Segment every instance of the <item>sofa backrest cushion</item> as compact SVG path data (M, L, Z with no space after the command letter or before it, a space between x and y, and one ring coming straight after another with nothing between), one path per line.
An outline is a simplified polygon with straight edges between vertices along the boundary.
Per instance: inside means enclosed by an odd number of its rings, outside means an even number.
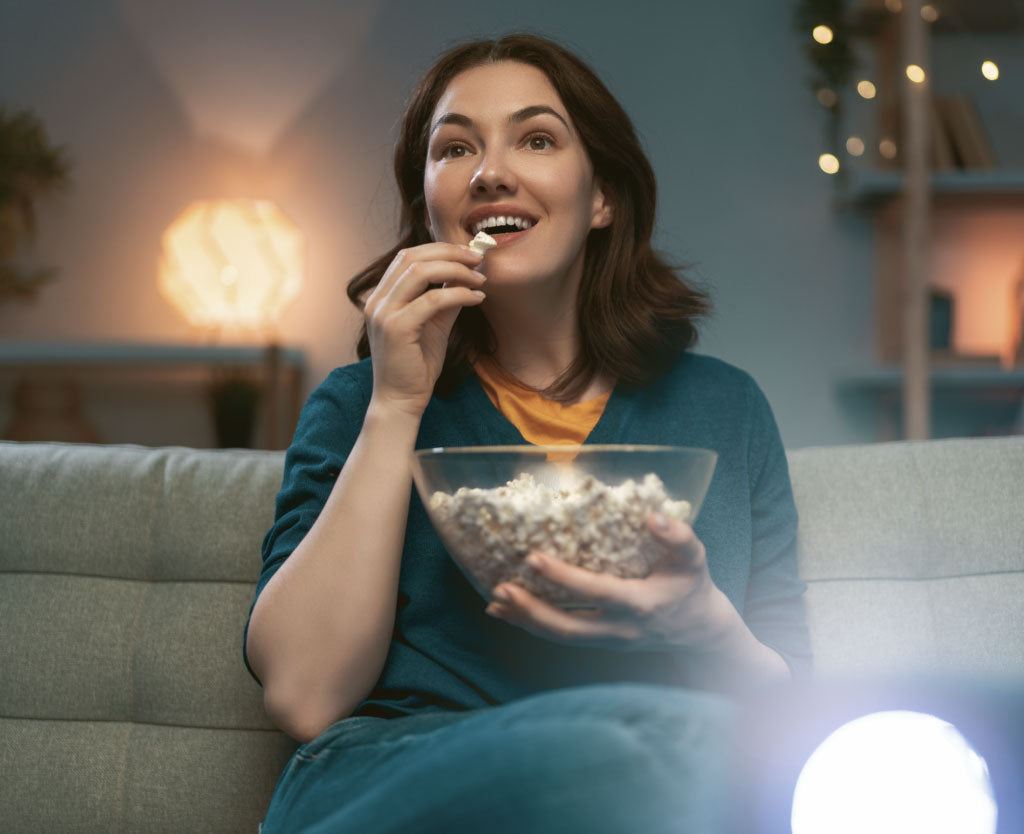
M1024 437L942 440L804 449L789 452L791 475L800 518L799 544L800 572L808 583L807 604L817 675L845 676L928 673L998 678L1024 676Z
M65 815L95 814L81 830L171 830L198 831L256 829L272 785L294 744L271 726L263 708L261 691L242 666L241 635L260 565L259 544L272 519L274 496L280 484L284 453L4 443L0 444L0 502L4 515L0 550L0 702L4 739L0 749L0 777L8 794L2 816L20 821L15 830L65 830L53 822ZM39 795L35 785L51 785L55 765L74 788L50 799ZM60 805L77 792L74 811Z

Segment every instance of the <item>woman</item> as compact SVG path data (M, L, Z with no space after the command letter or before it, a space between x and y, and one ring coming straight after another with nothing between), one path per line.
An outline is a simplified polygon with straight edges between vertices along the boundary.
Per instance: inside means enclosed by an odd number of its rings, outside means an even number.
M688 351L707 300L680 280L650 249L655 203L655 181L626 114L589 68L561 47L530 35L453 48L427 73L408 105L394 160L403 208L400 243L351 281L349 294L366 312L360 363L334 371L308 400L288 456L275 522L264 542L264 565L246 633L246 657L275 723L304 744L278 783L263 831L721 831L726 701L706 690L738 691L787 677L809 661L793 547L796 520L782 447L767 403L747 374ZM410 455L422 447L525 442L665 443L715 448L721 457L696 529L655 515L648 521L666 554L666 568L640 581L595 574L535 553L535 570L594 607L589 613L557 609L506 582L487 604L456 570L411 491ZM466 245L482 227L494 234L498 247L481 257Z

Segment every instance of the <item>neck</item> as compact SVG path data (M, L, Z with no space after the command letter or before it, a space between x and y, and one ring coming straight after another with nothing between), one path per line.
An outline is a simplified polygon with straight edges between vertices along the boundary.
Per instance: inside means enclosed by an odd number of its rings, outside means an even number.
M580 352L581 340L577 312L577 298L582 269L582 257L573 266L571 278L554 281L539 281L523 284L486 287L487 299L481 307L495 335L497 347L494 359L505 370L527 386L539 390L547 389L568 369ZM613 382L602 377L591 379L587 387L574 401L578 402L601 395L611 388Z

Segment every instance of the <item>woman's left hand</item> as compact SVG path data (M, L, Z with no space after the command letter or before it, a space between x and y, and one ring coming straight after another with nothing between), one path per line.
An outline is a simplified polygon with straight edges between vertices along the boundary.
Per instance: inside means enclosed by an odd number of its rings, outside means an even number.
M625 650L665 650L685 647L713 651L730 638L732 630L742 621L732 604L710 578L704 546L688 524L655 514L648 519L648 526L662 547L663 556L650 575L641 579L627 579L572 566L548 554L534 553L526 560L538 574L567 590L573 601L588 607L563 609L542 600L519 585L508 582L496 586L486 612L542 638L573 645Z

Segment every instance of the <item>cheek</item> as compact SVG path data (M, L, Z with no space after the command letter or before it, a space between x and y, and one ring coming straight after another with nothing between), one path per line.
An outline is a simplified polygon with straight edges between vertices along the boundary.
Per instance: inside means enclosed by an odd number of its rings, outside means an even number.
M427 221L434 239L441 239L458 224L457 204L458 200L457 190L452 181L452 177L427 174L424 179L424 197Z

